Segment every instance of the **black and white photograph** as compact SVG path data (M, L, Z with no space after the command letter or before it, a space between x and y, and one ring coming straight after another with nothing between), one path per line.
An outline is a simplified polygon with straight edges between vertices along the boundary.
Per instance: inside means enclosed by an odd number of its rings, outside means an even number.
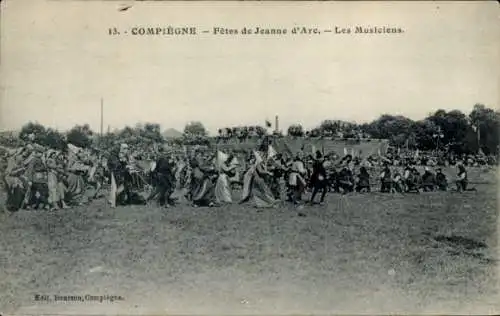
M0 75L0 315L452 315L499 315L498 170L500 150L500 4L496 1L317 1L107 1L3 0L1 4Z

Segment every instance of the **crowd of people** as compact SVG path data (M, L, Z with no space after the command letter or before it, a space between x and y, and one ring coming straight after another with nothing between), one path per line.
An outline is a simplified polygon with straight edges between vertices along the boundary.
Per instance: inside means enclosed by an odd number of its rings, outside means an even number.
M172 148L157 146L150 150L138 150L124 143L109 150L84 149L69 145L67 150L52 150L30 142L19 148L6 150L3 159L6 165L2 173L4 187L7 192L7 209L13 211L21 209L63 209L87 204L96 199L107 198L112 207L119 205L155 203L167 207L180 203L187 203L195 207L211 207L230 203L249 204L259 208L272 207L282 203L298 206L305 204L324 203L327 193L347 194L352 192L367 193L376 190L385 193L399 192L448 191L452 183L454 190L461 192L469 190L466 166L481 165L483 160L465 156L434 157L417 153L409 155L398 152L380 153L364 157L348 154L325 153L319 150L293 152L288 151L278 152L270 142L264 142L257 148L246 153L225 152L215 149L192 147ZM440 166L453 165L457 168L456 179L448 179ZM423 174L418 170L424 165ZM236 192L241 194L235 201Z

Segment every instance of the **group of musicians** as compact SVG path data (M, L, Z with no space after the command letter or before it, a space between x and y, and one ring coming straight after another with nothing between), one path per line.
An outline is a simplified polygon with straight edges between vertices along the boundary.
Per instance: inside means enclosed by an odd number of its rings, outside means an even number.
M282 201L288 201L294 205L319 203L324 203L328 192L347 194L351 192L372 193L375 182L380 184L380 193L400 192L448 191L449 180L439 167L434 172L427 166L422 175L415 166L393 167L382 159L378 166L369 160L364 160L348 155L337 157L317 151L308 155L301 151L295 154L278 153L267 146L253 151L238 161L235 154L224 154L219 152L199 151L181 153L162 150L156 152L149 168L137 168L137 158L126 143L105 154L85 150L62 152L29 144L12 152L7 159L8 163L3 177L8 196L7 204L9 209L34 208L58 209L85 204L103 195L102 189L105 184L111 184L109 203L113 206L127 204L146 204L156 199L161 206L175 205L177 199L172 197L175 192L183 192L179 195L194 206L214 206L226 203L233 203L234 188L240 187L243 193L239 202L246 201L253 196L257 207L271 207ZM458 164L458 175L455 189L460 192L468 190L467 172L463 164ZM306 191L311 193L308 200L304 201ZM143 195L145 186L151 189Z

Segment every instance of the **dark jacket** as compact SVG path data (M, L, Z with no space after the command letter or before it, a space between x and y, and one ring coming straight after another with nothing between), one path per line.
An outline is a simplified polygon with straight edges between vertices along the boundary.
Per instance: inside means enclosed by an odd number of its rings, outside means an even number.
M327 176L326 170L324 167L324 162L323 158L318 160L314 160L311 177L310 180L311 184L314 185L322 183L326 183L326 174Z

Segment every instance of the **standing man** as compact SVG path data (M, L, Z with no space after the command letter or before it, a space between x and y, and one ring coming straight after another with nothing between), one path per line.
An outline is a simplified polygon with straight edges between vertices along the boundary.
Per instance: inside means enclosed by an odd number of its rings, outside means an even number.
M301 152L299 152L296 157L292 164L291 169L289 180L289 184L291 189L291 196L293 204L296 205L301 201L302 195L306 185L304 178L307 172L304 165L302 158Z
M320 190L321 192L320 204L323 204L328 188L328 184L325 166L324 167L325 161L321 152L316 150L316 156L313 162L312 173L310 180L313 190L310 201L310 204L314 204L314 198Z
M175 164L173 160L160 152L160 156L156 163L156 168L155 168L153 177L154 177L155 188L152 193L147 200L148 201L159 195L158 201L161 206L169 207L170 197L172 193L175 186L175 174L174 172Z
M129 157L129 149L127 144L124 143L120 145L118 150L115 149L111 152L110 159L107 161L109 170L111 175L111 184L110 201L111 207L116 207L117 199L119 204L124 204L130 197L130 188L132 180L128 169L129 169L130 158Z
M392 189L393 180L392 178L391 171L387 162L386 164L385 162L384 167L382 172L380 175L381 183L381 187L380 192L385 193L390 193Z
M285 173L287 168L284 162L281 154L277 154L274 158L269 169L268 169L272 174L270 186L273 196L277 200L281 200L281 193L282 191L281 180Z

